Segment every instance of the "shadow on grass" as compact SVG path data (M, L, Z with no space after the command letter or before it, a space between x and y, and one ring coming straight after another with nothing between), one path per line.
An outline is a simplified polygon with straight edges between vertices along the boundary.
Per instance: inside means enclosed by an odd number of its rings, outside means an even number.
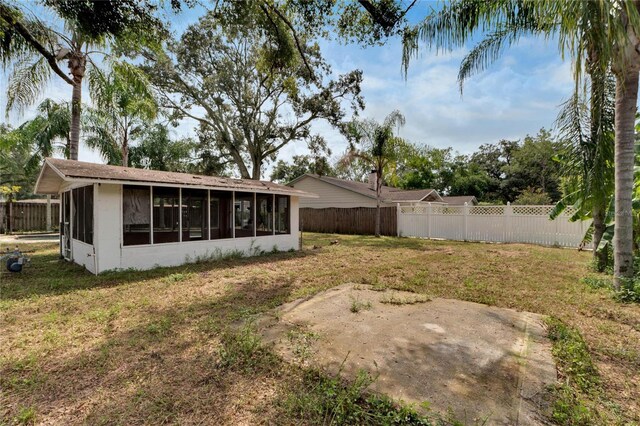
M199 423L205 418L218 419L222 423L230 424L239 410L251 411L251 407L237 405L251 392L265 391L259 386L273 380L284 380L279 363L261 360L249 370L220 366L219 343L226 330L237 320L249 318L280 304L291 294L291 283L267 284L248 280L238 284L224 296L159 310L148 310L141 306L144 313L142 321L124 329L110 328L107 323L95 330L103 335L92 345L70 357L55 355L52 360L45 354L38 354L31 370L15 367L26 362L14 359L13 364L4 364L0 370L0 383L7 392L10 410L17 410L22 403L35 408L37 415L53 423L68 421L64 413L72 413L76 421L82 417L87 424L138 424ZM256 259L254 263L269 261L277 255ZM36 381L32 371L39 371Z
M14 273L2 272L0 279L0 301L17 300L36 296L59 295L79 290L111 287L138 281L152 280L176 273L185 273L224 270L250 265L272 264L276 262L303 258L316 254L312 251L308 250L292 252L267 253L259 256L228 259L214 260L171 267L161 267L144 271L133 270L109 271L96 276L90 273L80 266L60 259L57 251L52 251L52 245L40 244L34 245L35 253L30 253L31 261L31 266L27 267L20 273Z

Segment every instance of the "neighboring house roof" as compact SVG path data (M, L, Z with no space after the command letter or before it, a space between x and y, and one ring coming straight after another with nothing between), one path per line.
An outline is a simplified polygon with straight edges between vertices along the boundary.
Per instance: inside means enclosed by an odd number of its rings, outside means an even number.
M93 182L131 184L157 184L179 186L192 186L196 188L264 192L303 197L316 198L316 195L272 182L252 180L199 175L151 170L100 164L61 159L47 158L36 183L36 193L43 194L57 194L64 182L77 183Z
M469 205L475 205L479 204L475 196L442 196L443 201L448 204L453 205L463 205L466 203Z
M381 200L384 202L410 202L431 201L442 202L440 195L433 189L406 190L382 185L381 191ZM370 187L368 183L359 182L327 176L320 176L313 174L305 174L288 183L288 185L292 185L303 178L308 177L363 195L370 198L376 199L376 191Z

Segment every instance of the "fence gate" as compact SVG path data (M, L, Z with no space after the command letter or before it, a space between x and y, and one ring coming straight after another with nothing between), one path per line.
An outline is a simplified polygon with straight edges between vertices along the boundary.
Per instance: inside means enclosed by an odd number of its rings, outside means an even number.
M568 208L553 221L548 218L554 206L550 205L538 206L511 205L501 206L455 206L427 203L397 206L398 224L398 236L407 236L465 241L508 242L573 247L579 247L590 223L581 221L572 222L568 220L574 213L573 208Z

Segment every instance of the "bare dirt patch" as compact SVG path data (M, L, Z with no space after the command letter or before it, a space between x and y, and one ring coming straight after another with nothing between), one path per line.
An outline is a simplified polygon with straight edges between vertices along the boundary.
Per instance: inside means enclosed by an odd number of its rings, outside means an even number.
M300 361L300 342L290 338L292 332L316 337L306 341L308 361L326 368L332 374L342 373L352 381L361 368L377 378L371 387L376 391L422 407L428 407L443 416L451 410L457 419L469 424L486 420L491 424L537 424L548 415L548 386L555 383L556 371L548 340L539 315L447 299L427 299L413 293L394 291L380 292L345 284L305 300L293 301L276 310L277 322L266 322L263 331L266 340L274 342L276 349L285 359ZM369 309L355 312L351 308L354 298L368 304ZM390 296L398 302L389 305Z

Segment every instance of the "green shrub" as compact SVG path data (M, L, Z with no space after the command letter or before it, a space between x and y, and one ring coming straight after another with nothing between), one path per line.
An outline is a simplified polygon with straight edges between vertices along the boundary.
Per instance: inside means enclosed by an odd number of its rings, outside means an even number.
M640 303L640 277L636 276L634 279L623 281L622 285L620 290L614 290L614 298L618 301L626 303Z

